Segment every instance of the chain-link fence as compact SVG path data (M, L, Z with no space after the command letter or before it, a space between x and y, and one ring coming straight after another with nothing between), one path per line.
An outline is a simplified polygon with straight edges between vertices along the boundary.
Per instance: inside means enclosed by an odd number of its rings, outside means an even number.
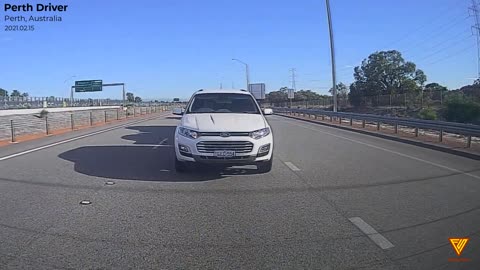
M19 109L40 108L77 107L102 106L118 106L123 105L123 100L117 99L73 99L73 103L70 98L52 97L25 97L21 96L15 97L8 97L0 96L0 109ZM125 103L136 106L150 106L162 104L163 105L169 105L174 102L166 102L144 101L136 103L128 102Z
M418 109L427 107L440 106L446 102L452 95L462 95L461 93L433 91L431 92L425 92L418 94L414 93L410 94L400 94L350 97L346 96L339 96L337 99L338 109L355 107L371 107L394 108L405 108ZM304 108L317 108L330 109L333 105L333 97L329 96L325 96L318 99L312 100L273 102L267 102L270 106L279 107ZM470 100L476 102L480 102L480 97L468 96L463 95L464 99Z

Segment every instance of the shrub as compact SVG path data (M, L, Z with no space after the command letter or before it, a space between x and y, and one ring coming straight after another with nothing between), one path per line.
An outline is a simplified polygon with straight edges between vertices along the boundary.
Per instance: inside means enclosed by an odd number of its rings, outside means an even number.
M44 118L48 115L48 111L44 109L40 112L40 118Z
M466 100L464 98L457 96L453 96L447 100L445 110L445 118L447 121L451 121L465 123L472 123L480 120L480 104L472 101Z
M420 118L426 120L435 120L437 119L437 115L436 111L430 108L424 108L426 109L422 109L419 113Z

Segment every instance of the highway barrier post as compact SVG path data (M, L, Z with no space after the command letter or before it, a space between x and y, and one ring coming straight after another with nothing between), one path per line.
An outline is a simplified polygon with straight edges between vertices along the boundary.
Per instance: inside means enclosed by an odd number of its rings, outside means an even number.
M46 135L49 135L49 127L48 120L48 116L45 116L45 123Z
M10 120L11 132L11 141L12 143L15 142L15 136L14 121L12 120Z

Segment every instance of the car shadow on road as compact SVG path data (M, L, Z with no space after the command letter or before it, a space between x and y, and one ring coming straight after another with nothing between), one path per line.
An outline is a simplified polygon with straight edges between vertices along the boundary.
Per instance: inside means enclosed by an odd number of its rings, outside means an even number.
M74 163L74 170L79 173L91 176L113 179L124 180L153 181L170 182L198 182L222 179L230 175L243 175L256 174L258 170L249 166L226 168L214 166L200 165L194 167L189 173L177 173L174 168L175 152L173 146L175 127L171 126L134 126L127 129L138 130L140 133L127 135L123 136L122 139L133 141L133 144L119 145L93 146L86 146L77 148L60 154L59 157Z
M152 145L156 145L160 144L165 145L173 145L174 139L174 135L176 127L174 126L132 126L126 128L126 129L139 131L137 132L139 133L126 135L121 138L125 140L133 141L133 144L139 145L146 145L144 144Z

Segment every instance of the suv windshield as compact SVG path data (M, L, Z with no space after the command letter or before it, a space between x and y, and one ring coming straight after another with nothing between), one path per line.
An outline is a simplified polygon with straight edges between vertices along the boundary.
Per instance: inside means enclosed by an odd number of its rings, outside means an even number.
M258 108L253 99L250 95L243 94L225 93L208 93L204 94L199 94L195 96L187 112L188 113L243 113L260 114Z

